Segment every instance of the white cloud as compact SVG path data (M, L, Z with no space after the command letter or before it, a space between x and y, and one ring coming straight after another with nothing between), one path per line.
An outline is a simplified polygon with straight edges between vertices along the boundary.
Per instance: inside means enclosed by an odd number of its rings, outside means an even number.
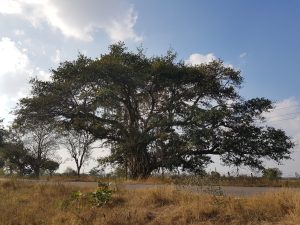
M14 34L17 36L23 36L25 34L24 30L20 29L16 29L15 31L14 29Z
M11 14L18 14L22 12L22 10L19 4L17 3L19 2L7 0L0 0L0 13Z
M245 58L247 55L247 53L245 52L242 53L238 56L241 58Z
M45 22L53 28L58 30L64 34L65 36L87 41L91 41L93 39L92 34L96 29L102 29L109 36L112 41L126 40L128 39L136 41L140 41L142 38L135 33L134 28L137 18L137 14L132 5L123 0L87 0L75 0L71 1L51 0L0 0L0 13L5 14L13 14L18 16L31 22L33 26L38 27L42 26L41 22Z
M28 80L34 75L41 79L45 80L49 79L49 74L38 68L35 68L31 62L27 54L25 49L19 44L17 44L9 38L4 37L0 39L0 60L1 64L0 71L0 103L1 107L0 114L0 118L10 119L12 116L8 114L12 109L15 105L19 98L24 97L28 93L29 87Z
M195 66L193 65L207 64L215 60L217 60L217 58L213 53L209 53L205 55L197 53L193 53L195 54L191 54L187 60L185 60L185 63L188 64ZM224 66L231 68L235 68L232 64L224 62Z
M58 64L61 62L61 53L59 49L56 49L55 51L55 55L51 57L51 61L55 64L57 65Z
M291 156L292 160L286 161L282 163L285 165L280 166L273 164L269 165L272 166L279 167L283 171L285 176L294 176L294 172L296 171L300 172L299 169L300 151L299 147L300 143L300 125L299 127L300 119L300 102L294 97L290 97L279 102L275 104L275 108L269 113L264 114L268 125L285 130L286 134L293 138L294 142L295 142L296 146Z
M289 135L296 136L298 135L300 138L300 129L299 125L300 119L300 102L298 102L296 98L292 97L285 99L275 104L275 108L269 113L265 114L266 119L267 123L273 126L282 128L283 129L287 131ZM300 143L300 139L296 141Z
M28 74L32 74L28 57L22 50L17 47L16 43L5 37L0 40L0 60L1 64L0 71L0 94L6 94L8 95L13 94L15 95L17 91L19 91L20 82L24 82Z
M185 62L188 64L195 65L206 64L211 62L217 59L215 55L213 53L209 53L205 55L197 53L193 53L195 54L191 54L187 60Z

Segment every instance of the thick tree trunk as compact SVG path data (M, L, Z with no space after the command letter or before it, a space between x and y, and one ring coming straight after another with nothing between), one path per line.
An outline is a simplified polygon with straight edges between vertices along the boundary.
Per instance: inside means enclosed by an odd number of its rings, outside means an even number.
M40 174L40 166L36 166L38 167L34 168L34 173L35 177L39 178Z
M143 179L149 177L151 173L153 170L153 165L151 165L150 157L146 150L146 148L137 148L137 151L135 151L135 154L131 155L131 156L128 161L129 166L128 164L130 178L135 179Z

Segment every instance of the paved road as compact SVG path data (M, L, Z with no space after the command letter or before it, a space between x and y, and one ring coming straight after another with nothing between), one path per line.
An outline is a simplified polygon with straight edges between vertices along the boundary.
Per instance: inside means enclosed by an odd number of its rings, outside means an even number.
M276 192L285 190L300 191L300 188L289 188L267 187L247 187L225 186L192 186L178 185L176 186L171 186L171 187L181 191L196 192L200 192L211 193L228 195L235 196L250 196L257 195L269 192ZM167 185L160 185L138 184L122 184L121 187L128 190L148 189L159 188L166 188L169 186Z
M215 186L211 187L207 186L198 186L170 185L156 184L158 185L152 184L121 184L117 186L121 189L132 190L150 189L163 188L174 188L181 191L196 192L201 192L221 194L227 195L238 196L249 196L261 194L269 192L276 192L285 190L300 191L300 188L289 188L267 187L247 187L225 186L219 187ZM43 180L25 180L23 181L50 185L59 184L75 186L81 187L96 188L98 184L97 182L55 182ZM8 179L0 178L0 181L6 181L10 179Z

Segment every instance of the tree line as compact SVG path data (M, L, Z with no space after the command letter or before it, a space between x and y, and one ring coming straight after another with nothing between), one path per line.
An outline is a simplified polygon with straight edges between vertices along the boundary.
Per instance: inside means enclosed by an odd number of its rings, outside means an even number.
M60 148L66 148L70 157L76 166L76 174L79 176L83 165L88 161L91 155L92 145L95 140L88 132L77 132L73 130L64 130L60 129L48 121L23 121L17 118L9 129L0 128L0 168L2 172L10 175L15 174L22 176L31 175L37 177L44 174L52 175L59 168L60 162L55 155Z
M110 151L110 155L99 159L100 164L116 165L124 170L132 178L143 178L160 169L171 171L179 169L191 173L202 173L207 165L212 162L211 157L217 154L225 165L246 166L262 170L266 159L279 162L290 157L291 150L294 144L284 131L266 125L263 114L273 108L271 101L265 98L257 98L246 100L240 96L239 91L243 81L240 71L226 65L220 60L216 60L210 63L197 65L187 64L177 58L173 51L168 51L165 55L148 57L140 47L136 52L129 51L122 42L109 46L109 52L97 58L92 59L80 54L75 61L64 61L55 69L51 69L51 78L48 82L37 79L31 79L31 95L21 99L15 112L16 116L15 125L25 137L32 134L39 124L44 124L47 128L41 129L49 135L58 132L60 137L72 136L74 134L89 135L91 143L98 140ZM70 141L64 138L70 153L73 145L83 153L86 144L75 144L74 140L79 140L72 137ZM38 155L38 148L29 150L36 156L37 162L44 157ZM81 162L77 153L72 155L75 161ZM47 131L48 127L56 132ZM49 143L49 147L55 145Z

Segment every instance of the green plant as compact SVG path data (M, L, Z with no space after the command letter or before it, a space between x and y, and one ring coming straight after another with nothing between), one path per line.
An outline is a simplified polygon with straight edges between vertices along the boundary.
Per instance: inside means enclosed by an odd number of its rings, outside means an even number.
M94 192L92 192L92 199L94 203L98 206L104 205L105 204L111 200L112 195L112 191L107 188L99 188Z
M74 200L75 200L79 199L82 195L83 194L79 191L75 191L71 192L70 196L71 194L71 199Z
M278 168L268 168L264 170L263 171L263 177L268 179L271 180L275 180L281 177L282 173Z
M220 173L216 171L212 171L210 174L211 178L214 179L220 179L221 177Z

